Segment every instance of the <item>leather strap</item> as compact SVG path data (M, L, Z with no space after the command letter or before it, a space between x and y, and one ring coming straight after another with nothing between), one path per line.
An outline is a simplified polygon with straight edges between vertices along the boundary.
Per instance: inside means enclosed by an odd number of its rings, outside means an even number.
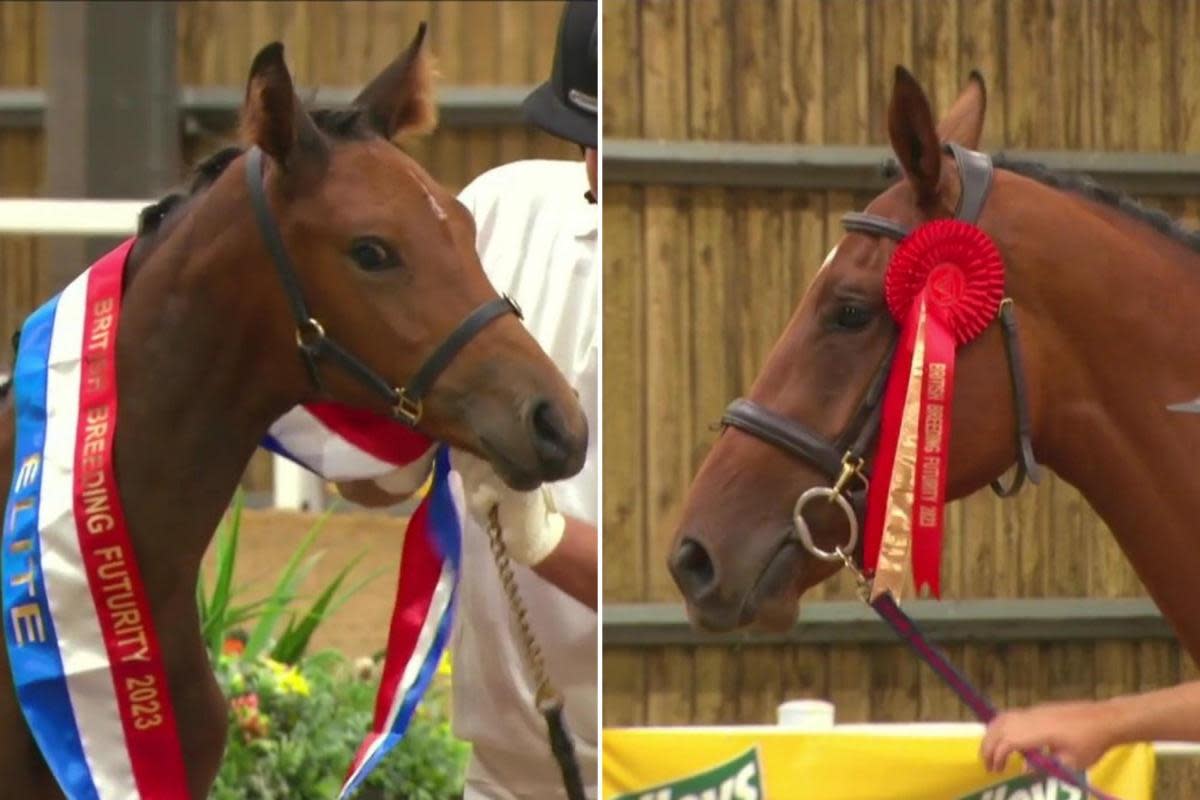
M247 152L246 179L252 208L258 228L273 262L298 328L298 345L311 381L319 392L323 390L317 365L318 348L299 335L300 331L312 330L313 321L296 277L296 271L289 257L280 232L272 217L266 195L263 174L263 153L256 145ZM323 334L318 338L324 340Z
M419 402L432 386L436 379L463 347L492 320L508 313L514 313L519 318L523 318L520 310L506 294L485 303L474 310L433 352L406 385L403 391L413 402Z
M971 150L954 143L946 143L945 150L954 156L959 173L961 190L955 218L972 223L976 222L983 209L991 188L993 177L993 167L991 158L986 154Z
M1012 298L1005 298L1001 303L999 317L1002 328L1017 421L1017 444L1016 471L1012 481L1006 487L1000 477L989 484L998 497L1007 498L1017 494L1027 477L1031 483L1039 483L1041 476L1041 467L1035 459L1031 443L1032 425L1015 315Z
M729 404L722 417L721 423L747 432L782 449L790 454L808 462L832 479L836 479L841 471L842 452L826 438L803 425L773 412L754 402L740 397Z
M881 236L899 241L906 237L910 231L908 227L896 221L880 216L864 212L848 212L841 217L842 224L846 231Z

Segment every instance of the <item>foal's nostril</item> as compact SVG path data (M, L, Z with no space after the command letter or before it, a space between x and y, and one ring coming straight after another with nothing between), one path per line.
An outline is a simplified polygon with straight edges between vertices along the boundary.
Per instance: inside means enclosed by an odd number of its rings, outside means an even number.
M572 450L570 436L566 429L565 421L560 411L550 402L544 399L538 401L533 405L530 417L534 443L539 457L545 464L558 464L567 460L570 456Z
M686 598L696 601L712 590L716 583L715 566L705 547L693 539L684 539L676 549L670 558L670 570Z

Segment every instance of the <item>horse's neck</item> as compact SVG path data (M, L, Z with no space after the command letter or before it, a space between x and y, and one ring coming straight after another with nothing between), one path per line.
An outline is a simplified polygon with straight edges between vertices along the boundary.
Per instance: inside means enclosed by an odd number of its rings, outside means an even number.
M1200 432L1200 416L1166 411L1166 406L1200 396L1200 333L1195 326L1200 314L1200 255L1114 210L1092 209L1098 224L1073 231L1061 218L1053 221L1057 263L1039 263L1040 308L1035 311L1038 337L1052 345L1041 353L1041 374L1049 377L1039 393L1042 418L1037 425L1037 445L1048 465L1082 491L1114 532L1121 547L1195 659L1200 660L1200 621L1192 588L1200 574L1200 492L1196 491Z
M275 333L267 322L272 299L264 293L274 287L268 275L255 275L243 255L251 231L228 229L208 238L181 231L154 251L138 269L125 295L118 337L118 422L116 434L117 475L139 561L153 603L156 593L176 591L192 604L193 582L199 561L250 457L270 421L288 407L281 397L265 397L262 387L271 385L279 366L271 363L268 343Z

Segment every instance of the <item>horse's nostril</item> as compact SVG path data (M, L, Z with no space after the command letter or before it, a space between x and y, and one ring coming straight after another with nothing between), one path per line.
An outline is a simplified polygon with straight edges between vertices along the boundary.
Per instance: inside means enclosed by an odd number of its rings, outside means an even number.
M684 539L670 558L670 569L678 585L687 598L697 600L712 590L716 582L715 568L712 559L703 545L692 539Z
M539 456L543 462L554 464L565 461L570 457L572 448L569 434L566 429L564 417L554 404L544 399L536 402L533 406L530 417L534 442Z

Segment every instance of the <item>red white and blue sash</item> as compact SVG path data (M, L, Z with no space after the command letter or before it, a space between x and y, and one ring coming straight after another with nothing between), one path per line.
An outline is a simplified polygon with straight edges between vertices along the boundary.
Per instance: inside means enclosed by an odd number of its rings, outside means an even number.
M104 257L26 321L13 376L17 422L14 473L4 521L2 568L6 646L20 704L44 757L66 795L74 800L180 797L187 794L183 764L160 651L115 482L112 453L117 412L115 349L124 262L132 242L127 242Z
M123 514L111 459L117 415L115 348L122 279L131 240L105 256L25 321L13 376L17 425L13 479L5 515L0 570L6 646L20 705L38 746L65 794L74 800L186 797L189 793L160 651ZM419 487L433 465L432 487L412 518L404 541L399 583L373 726L353 759L341 796L351 793L404 734L416 706L431 681L450 634L461 551L463 492L450 468L448 451L413 431L381 417L334 404L316 404L290 412L273 427L264 445L333 480L387 477L395 491Z
M387 418L336 404L313 404L294 409L274 424L264 445L330 480L386 478L395 491L414 491L428 474L430 457L434 460L432 486L411 519L404 539L397 592L372 728L357 751L339 797L348 797L404 734L417 705L429 685L450 635L460 561L463 505L461 485L456 474L451 474L448 449Z

